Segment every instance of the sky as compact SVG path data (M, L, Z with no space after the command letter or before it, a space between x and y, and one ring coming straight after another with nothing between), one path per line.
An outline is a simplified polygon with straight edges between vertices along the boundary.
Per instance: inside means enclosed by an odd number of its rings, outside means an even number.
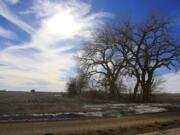
M143 20L150 12L154 12L166 15L175 18L175 29L177 34L180 33L180 0L0 0L0 89L24 91L28 91L31 89L35 89L38 91L64 91L66 86L68 79L74 76L77 67L76 56L85 41L89 39L93 30L102 26L106 22L115 18L122 20L129 19L135 22ZM180 72L175 73L166 69L158 70L158 74L167 82L164 85L164 92L180 92Z

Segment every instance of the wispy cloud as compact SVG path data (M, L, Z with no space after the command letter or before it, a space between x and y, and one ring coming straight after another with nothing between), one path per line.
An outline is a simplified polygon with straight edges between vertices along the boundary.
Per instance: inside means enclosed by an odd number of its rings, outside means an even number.
M18 89L22 89L26 88L26 90L32 88L44 90L64 90L66 80L61 78L65 78L70 75L67 73L73 70L76 64L74 57L76 51L73 52L72 50L76 50L80 47L78 45L82 43L83 39L89 38L91 31L103 23L103 18L109 17L109 14L102 12L95 13L91 13L91 5L77 0L65 1L66 0L57 1L45 0L47 1L39 0L35 2L31 8L27 10L25 15L29 15L31 14L35 15L37 19L35 21L39 22L39 26L34 32L34 29L29 29L29 25L23 23L25 27L20 27L30 33L31 41L25 43L18 46L9 47L1 51L0 54L1 64L9 65L7 67L3 67L3 70L0 70L0 75L5 78L0 80L0 81L6 88L9 83L9 87ZM5 17L10 21L20 25L20 24L16 22L24 22L13 15L9 13L11 17ZM5 9L3 11L3 15L6 16L9 10ZM64 52L72 51L72 53L64 53ZM37 81L38 82L43 82L38 85ZM0 12L2 15L2 10Z
M31 41L23 41L23 44L15 45L10 42L6 41L7 47L0 50L0 89L21 90L25 90L34 89L46 91L57 91L64 90L66 84L67 78L74 75L74 70L76 66L76 61L74 57L77 51L80 53L78 50L83 41L90 37L90 34L92 30L103 24L103 19L112 16L108 13L103 12L99 12L91 13L91 4L77 0L33 0L31 5L29 5L29 8L18 13L11 10L10 6L14 6L16 4L21 4L21 0L0 0L0 15L2 16L12 23L16 25L16 26L29 34ZM164 91L169 92L180 92L180 82L180 72L176 73L170 73L161 76L167 81L163 85ZM5 27L0 26L0 36L9 39L14 39L22 35L15 35L15 32L9 29L5 29ZM27 24L23 17L32 17L33 15L34 22L38 24L38 27L33 27Z
M15 39L16 38L16 34L11 31L0 26L0 36L6 38L11 39Z
M9 21L16 25L20 28L26 32L30 34L34 33L35 30L30 26L23 21L11 11L6 3L2 0L1 2L0 0L0 15L7 19Z
M21 1L19 0L3 0L10 4L14 5L19 3Z

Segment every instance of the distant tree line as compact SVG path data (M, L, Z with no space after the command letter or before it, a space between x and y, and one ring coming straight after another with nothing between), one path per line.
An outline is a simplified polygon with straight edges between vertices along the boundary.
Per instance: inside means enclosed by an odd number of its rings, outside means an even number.
M164 17L161 17L156 15L152 15L144 21L137 24L134 24L129 21L123 23L115 24L111 24L104 26L96 31L93 35L93 40L86 43L84 48L82 49L79 57L81 73L76 77L69 81L67 90L71 94L80 94L82 89L92 88L93 89L100 89L107 92L111 97L119 96L123 93L128 91L128 89L124 83L123 80L124 77L130 77L135 83L133 90L133 98L135 102L140 95L140 99L144 102L149 102L152 94L154 90L160 81L157 81L156 74L157 69L164 67L170 69L174 69L178 70L180 63L180 45L178 39L172 31L172 24L170 20Z

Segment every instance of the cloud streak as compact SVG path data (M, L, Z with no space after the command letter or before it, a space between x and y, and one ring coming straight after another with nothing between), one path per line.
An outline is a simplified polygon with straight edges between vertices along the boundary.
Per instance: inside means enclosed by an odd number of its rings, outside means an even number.
M9 21L17 26L21 29L30 34L33 34L35 30L30 26L23 21L13 13L12 12L9 8L7 4L2 0L1 2L0 0L0 15L7 19Z
M21 1L19 0L3 0L10 4L14 5L19 3Z
M15 39L16 37L15 33L14 33L11 31L4 28L0 26L0 36L6 38L11 39Z
M19 13L15 13L11 11L9 7L15 4L21 4L21 1L16 0L12 1L8 0L0 1L0 15L7 19L10 22L14 24L19 28L28 33L31 41L23 41L23 43L15 45L9 42L8 45L5 49L0 49L0 60L1 58L0 67L0 89L19 90L27 90L34 89L42 91L65 91L66 82L69 77L73 76L76 66L76 61L74 57L80 48L83 41L91 37L91 31L104 24L102 23L105 18L113 17L110 13L101 12L91 13L91 4L87 3L77 0L45 0L34 0L27 10L19 11ZM180 85L176 82L180 82L180 73L178 72L177 74L173 73L162 75L162 76L167 83L163 84L164 91L169 92L180 92ZM14 40L21 35L10 30L0 26L0 35L1 37ZM23 17L32 17L36 20L33 21L38 24L38 27L33 27L27 24Z

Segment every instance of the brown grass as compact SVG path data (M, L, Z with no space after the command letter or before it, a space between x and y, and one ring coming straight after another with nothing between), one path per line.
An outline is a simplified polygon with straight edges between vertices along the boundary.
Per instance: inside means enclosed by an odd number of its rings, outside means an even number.
M38 114L45 113L51 113L68 112L89 111L82 107L85 104L89 104L87 103L93 104L112 103L117 103L117 101L101 100L97 99L93 99L85 97L79 97L71 98L59 96L57 96L61 94L59 93L37 92L33 93L27 92L0 92L0 115L7 114L25 114L40 113ZM161 94L155 96L154 99L157 102L161 101L162 102L180 102L180 94Z
M91 100L75 97L77 98L72 98L64 97L60 96L60 93L37 92L33 93L27 92L0 92L0 115L7 114L20 114L45 113L51 113L68 112L85 111L89 111L81 107L87 103L103 103L106 101L95 100Z

